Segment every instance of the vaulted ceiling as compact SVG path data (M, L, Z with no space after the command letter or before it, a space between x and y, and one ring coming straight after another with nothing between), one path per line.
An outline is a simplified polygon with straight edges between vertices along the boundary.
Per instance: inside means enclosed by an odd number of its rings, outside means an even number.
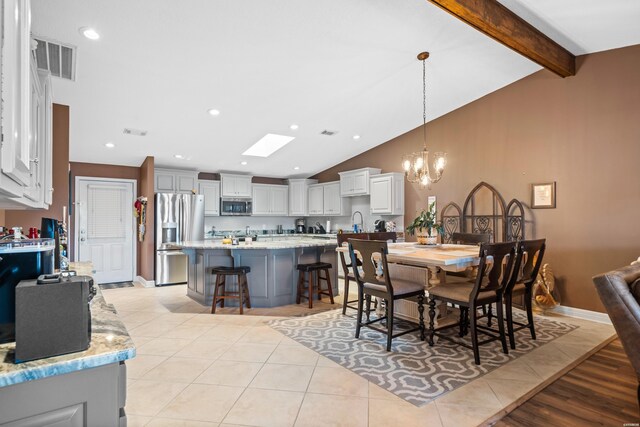
M539 66L470 27L425 0L388 1L384 0L193 0L186 2L162 0L32 0L33 34L77 46L77 74L75 82L54 78L54 102L71 106L71 160L139 166L146 155L155 155L157 165L209 171L232 171L279 177L309 176L419 126L422 121L422 68L415 55L423 50L431 52L427 64L427 99L428 121L438 117L539 70ZM500 0L506 6L577 56L640 43L640 3L636 0ZM247 157L240 154L267 133L295 136L294 141L267 158ZM84 38L77 29L87 26L95 28L102 37L95 42ZM123 134L124 127L149 131L144 137ZM217 118L206 113L212 107L221 111ZM439 150L439 141L430 140L430 149ZM338 131L334 136L320 135L323 130ZM107 142L115 143L115 148L104 147Z

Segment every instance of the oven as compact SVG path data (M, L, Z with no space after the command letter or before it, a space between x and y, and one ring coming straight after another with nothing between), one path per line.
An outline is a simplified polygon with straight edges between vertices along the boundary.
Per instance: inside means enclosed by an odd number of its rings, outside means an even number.
M221 198L220 207L220 216L250 216L252 212L252 203L251 199L229 198Z

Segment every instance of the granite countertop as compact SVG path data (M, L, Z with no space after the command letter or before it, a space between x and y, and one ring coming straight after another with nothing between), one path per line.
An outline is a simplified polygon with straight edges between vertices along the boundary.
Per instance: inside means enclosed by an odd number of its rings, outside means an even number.
M19 383L53 376L119 362L135 357L136 351L134 344L128 333L126 328L119 318L114 307L106 302L99 287L95 285L97 292L91 303L92 336L89 348L85 351L47 358L18 364L14 364L14 353L15 343L0 344L0 387L8 386ZM76 270L79 275L91 275L92 269L89 263L72 263L69 268Z
M224 244L219 241L206 240L198 241L187 241L178 245L185 249L218 249L241 250L253 250L276 249L287 249L308 247L337 246L337 239L330 239L301 238L299 239L293 239L252 242L248 245L242 242L238 245Z

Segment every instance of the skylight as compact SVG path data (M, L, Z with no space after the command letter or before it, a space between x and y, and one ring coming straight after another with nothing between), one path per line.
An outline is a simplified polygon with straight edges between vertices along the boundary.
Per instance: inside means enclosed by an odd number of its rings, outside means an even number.
M273 134L266 134L266 135L244 152L242 155L250 156L265 157L269 156L293 140L295 137Z

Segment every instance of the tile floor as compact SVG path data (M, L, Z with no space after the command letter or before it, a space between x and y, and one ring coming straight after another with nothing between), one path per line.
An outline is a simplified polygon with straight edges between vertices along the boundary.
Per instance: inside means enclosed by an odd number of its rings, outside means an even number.
M614 333L612 326L569 318L561 320L578 324L580 328L420 408L414 406L266 326L274 317L225 314L210 315L209 309L187 298L185 285L150 289L138 287L103 290L106 300L115 305L137 346L137 357L127 362L128 392L126 409L129 426L346 426L476 426L488 420L500 418L526 399L527 395L540 389L610 340Z

